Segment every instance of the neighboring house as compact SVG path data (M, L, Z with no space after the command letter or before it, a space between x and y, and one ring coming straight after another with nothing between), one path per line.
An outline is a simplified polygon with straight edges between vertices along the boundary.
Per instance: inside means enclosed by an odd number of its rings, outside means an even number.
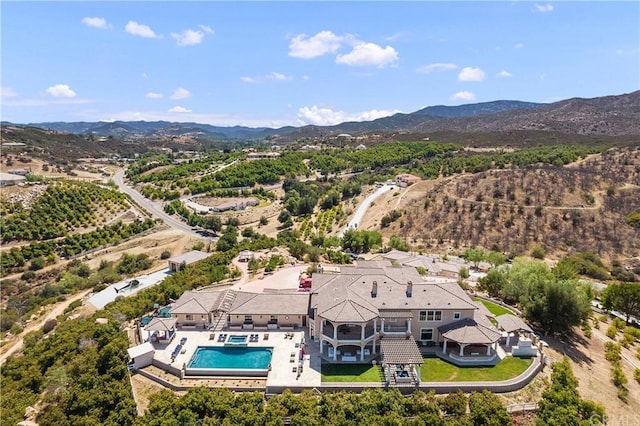
M392 250L388 252L381 254L379 258L405 266L422 267L431 275L453 278L458 278L460 268L465 267L464 261L458 260L453 260L445 262L442 262L438 256L415 255L410 253L397 250Z
M21 175L9 173L0 173L0 187L15 185L26 182L26 177Z
M250 152L252 153L248 153L246 159L250 161L254 160L263 159L273 159L278 158L280 157L280 153L276 152Z
M168 259L168 265L169 269L173 272L177 272L182 268L190 265L206 258L212 254L194 250Z

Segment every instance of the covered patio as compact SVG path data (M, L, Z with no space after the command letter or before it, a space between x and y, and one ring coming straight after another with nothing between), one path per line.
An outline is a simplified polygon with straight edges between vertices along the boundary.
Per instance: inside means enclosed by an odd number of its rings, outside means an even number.
M380 345L382 356L382 363L387 385L394 384L414 384L419 385L421 373L420 370L423 363L423 358L421 353L413 336L410 335L406 337L385 337L381 339Z
M502 335L498 330L485 324L479 323L469 317L450 324L439 327L440 334L444 339L442 353L445 358L458 365L494 365L499 358L497 353L498 347L498 343ZM456 350L451 351L453 345Z

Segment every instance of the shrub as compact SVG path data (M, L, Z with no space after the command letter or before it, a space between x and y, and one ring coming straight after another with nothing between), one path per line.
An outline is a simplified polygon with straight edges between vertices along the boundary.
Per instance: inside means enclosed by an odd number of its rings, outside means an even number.
M634 371L634 377L637 382L640 383L640 368L635 368Z
M531 253L532 257L536 258L537 259L544 259L546 253L545 249L541 246L538 245L533 248Z
M615 366L612 370L612 381L616 387L620 388L624 386L628 381L627 377L626 376L622 370L620 366Z
M617 363L621 358L621 346L612 342L606 342L605 345L605 358L609 361L613 363Z
M160 259L164 259L163 260L167 259L171 257L171 253L167 250L165 250L161 253L160 258Z
M469 269L465 267L461 267L459 271L459 276L464 279L465 279L469 278L470 274Z
M607 337L608 337L611 339L615 340L618 330L614 325L610 325L612 326L609 326L606 332Z
M46 321L43 326L43 332L44 334L48 334L49 332L53 331L57 324L57 320L55 319L50 319Z
M629 347L635 343L636 338L632 335L625 332L622 337L620 344L624 347L628 349Z

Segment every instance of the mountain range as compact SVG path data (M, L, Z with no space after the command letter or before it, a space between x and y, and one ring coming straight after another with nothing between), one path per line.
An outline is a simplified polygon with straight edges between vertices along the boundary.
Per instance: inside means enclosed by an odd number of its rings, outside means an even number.
M231 139L258 140L266 138L288 141L306 137L331 136L347 133L353 135L390 131L395 132L424 133L443 131L472 132L492 132L525 130L544 131L586 135L640 135L640 90L626 94L593 98L573 98L551 103L539 103L505 100L454 106L430 106L408 114L401 113L371 121L355 122L346 122L331 126L308 125L300 127L264 128L253 128L241 126L225 127L189 122L143 121L87 122L48 122L27 124L34 127L77 134L92 133L99 136L158 138L187 135L200 139Z

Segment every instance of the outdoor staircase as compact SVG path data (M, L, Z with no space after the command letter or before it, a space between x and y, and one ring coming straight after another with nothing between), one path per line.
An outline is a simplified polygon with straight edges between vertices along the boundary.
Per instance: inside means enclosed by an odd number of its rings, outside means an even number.
M212 328L211 326L211 330L217 332L222 331L226 327L227 323L227 315L235 299L237 294L235 290L229 289L224 293L224 295L218 304L216 309L220 314L216 322Z

